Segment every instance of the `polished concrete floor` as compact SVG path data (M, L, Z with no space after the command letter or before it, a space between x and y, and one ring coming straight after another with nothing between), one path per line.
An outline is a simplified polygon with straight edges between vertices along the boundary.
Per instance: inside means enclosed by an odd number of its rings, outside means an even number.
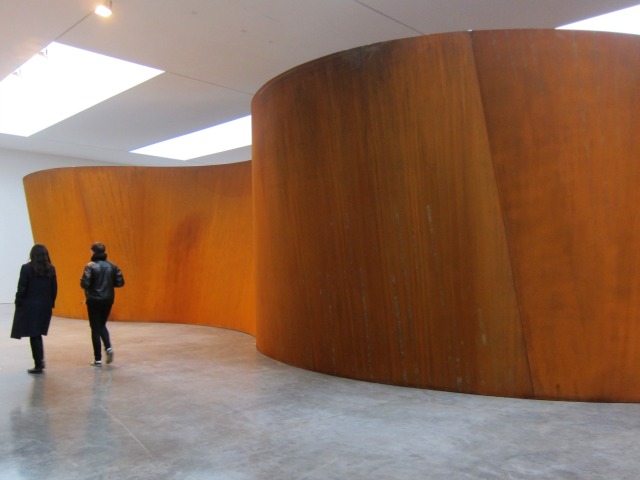
M180 479L188 480L391 479L579 479L634 480L640 477L640 405L530 401L456 394L381 385L326 376L286 366L258 354L252 336L219 329L186 325L109 323L115 350L114 364L97 369L87 365L92 358L87 322L54 318L49 336L45 338L46 372L38 377L25 373L32 365L28 340L9 339L13 305L0 304L0 480Z

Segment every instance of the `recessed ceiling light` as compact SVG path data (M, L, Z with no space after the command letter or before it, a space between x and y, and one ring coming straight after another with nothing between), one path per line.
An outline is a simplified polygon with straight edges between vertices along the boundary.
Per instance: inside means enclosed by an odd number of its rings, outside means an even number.
M587 19L559 27L558 29L586 30L595 31L601 31L632 34L640 34L640 5L631 7Z
M134 153L185 161L250 145L252 141L251 132L251 116L246 116L241 118L178 137L133 150L129 153Z
M0 82L0 133L22 136L29 136L163 73L163 71L102 55L54 42L28 61L15 72Z
M109 0L105 0L98 5L95 10L95 13L100 16L105 17L109 17L112 13L112 2Z

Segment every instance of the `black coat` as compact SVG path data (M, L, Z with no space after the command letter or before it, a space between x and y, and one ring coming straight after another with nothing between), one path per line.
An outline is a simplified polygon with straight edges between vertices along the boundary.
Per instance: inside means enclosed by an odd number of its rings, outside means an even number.
M51 276L36 276L30 264L22 264L15 301L15 310L11 334L11 338L29 337L43 335L47 335L57 294L57 281L55 267Z

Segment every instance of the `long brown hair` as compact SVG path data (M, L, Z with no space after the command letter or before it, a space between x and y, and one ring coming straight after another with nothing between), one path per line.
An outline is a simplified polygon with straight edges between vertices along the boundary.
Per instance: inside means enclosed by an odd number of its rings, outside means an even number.
M53 268L48 251L45 245L41 244L35 244L30 251L30 262L33 270L37 276L51 276L53 272Z

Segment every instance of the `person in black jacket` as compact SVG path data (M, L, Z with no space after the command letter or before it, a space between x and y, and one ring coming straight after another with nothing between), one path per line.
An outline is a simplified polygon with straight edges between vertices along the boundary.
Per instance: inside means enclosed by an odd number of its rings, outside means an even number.
M112 363L114 354L106 324L115 298L114 288L124 287L124 279L121 270L114 264L107 260L106 248L104 244L97 242L91 245L92 254L91 261L85 266L79 285L84 289L89 319L94 356L94 360L90 364L95 367L102 367L101 339L104 344L107 364Z
M11 334L11 338L19 339L23 337L29 337L33 357L35 365L33 369L28 369L28 373L40 375L45 367L43 341L42 336L47 335L57 294L57 280L55 267L51 263L48 251L44 244L35 244L30 251L30 261L21 267L17 290L15 298L15 310Z

